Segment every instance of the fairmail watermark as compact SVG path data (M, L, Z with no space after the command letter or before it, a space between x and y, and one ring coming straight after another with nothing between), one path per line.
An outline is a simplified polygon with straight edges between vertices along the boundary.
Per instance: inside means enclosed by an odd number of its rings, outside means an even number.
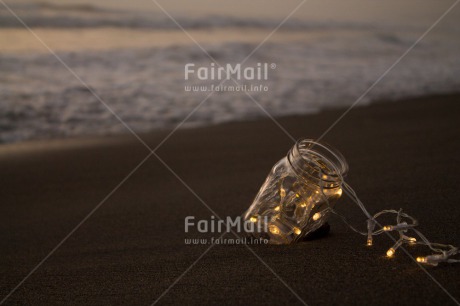
M186 82L184 90L188 92L268 92L269 88L266 81L269 80L271 72L278 66L274 63L258 63L252 66L244 66L240 64L231 64L219 65L212 63L206 66L199 66L194 63L187 63L184 67L184 78ZM224 81L230 81L234 81L235 85L223 85Z
M197 220L194 215L185 217L184 225L185 233L189 233L191 230L196 231L200 233L222 233L226 232L247 233L268 233L268 224L267 226L269 220L267 216L261 217L260 215L258 218L254 219L245 220L240 216L233 218L228 216L224 219L217 219L213 216L210 217L210 219L201 219Z
M269 92L269 87L261 84L255 85L249 84L251 85L216 85L213 84L209 85L185 85L185 91L190 92Z
M212 237L210 238L185 238L184 242L188 245L207 245L211 244L224 245L236 245L249 244L253 245L264 244L269 244L269 239L259 238L248 237L238 238L218 238Z
M269 71L277 68L275 63L257 63L256 66L248 66L244 67L239 63L234 65L228 64L222 66L218 66L214 63L212 63L208 66L197 67L195 63L187 63L184 70L185 76L185 81L194 76L195 76L200 80L228 80L235 79L236 81L251 80L258 80L260 81L269 79Z
M249 220L245 220L241 217L227 217L224 219L218 219L212 215L209 219L198 219L193 216L186 216L184 222L184 229L185 233L218 233L217 237L192 237L194 238L186 237L185 240L185 244L191 245L202 244L224 244L228 245L249 244L267 244L269 239L262 238L263 234L267 232L268 217L253 217ZM236 234L237 237L233 238L224 238L222 234L229 233Z

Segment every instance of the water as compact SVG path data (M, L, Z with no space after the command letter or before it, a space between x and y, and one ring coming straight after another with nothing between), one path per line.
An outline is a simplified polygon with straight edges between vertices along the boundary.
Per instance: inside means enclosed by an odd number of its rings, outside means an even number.
M184 66L188 63L209 67L212 61L152 4L139 1L137 6L125 7L126 2L111 0L100 7L80 1L78 5L32 4L22 1L7 2L61 58L72 69L134 130L139 131L173 127L189 114L209 93L184 91L186 85L218 85L217 81L184 80ZM242 81L247 85L263 84L269 91L250 93L267 111L276 116L319 112L323 108L350 106L381 74L387 70L450 5L448 1L385 2L376 7L361 1L351 1L360 6L348 7L339 2L325 1L328 6L314 2L310 7L303 8L249 58L245 66L255 66L259 63L277 64L266 81ZM0 142L15 142L23 140L126 132L125 128L83 85L25 30L15 20L5 9L0 9ZM196 2L209 5L200 7L197 3L186 15L178 0L163 4L220 64L237 64L245 58L298 2L288 1L281 9L277 1L259 17L256 2L242 9L237 2L225 11L207 1ZM459 27L459 9L455 9L368 94L361 104L365 105L373 101L456 91L460 84ZM239 92L219 92L212 95L189 119L184 127L264 117L264 113L246 94ZM223 85L235 85L230 80Z

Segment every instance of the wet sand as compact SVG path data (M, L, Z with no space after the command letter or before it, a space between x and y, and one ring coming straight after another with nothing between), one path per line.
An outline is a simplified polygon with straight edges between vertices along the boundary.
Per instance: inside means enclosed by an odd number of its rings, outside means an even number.
M33 32L51 49L55 52L100 51L119 49L161 48L173 46L186 46L195 44L188 36L181 31L149 29L105 27L98 28L65 28L61 29L51 28L34 28ZM187 33L202 44L249 43L260 42L270 33L271 29L245 28L244 35L241 35L241 28L230 28L220 29L188 29ZM46 54L50 51L25 28L5 28L0 30L0 54L10 55L27 54ZM311 33L301 30L281 31L271 36L271 42L299 42L336 35L337 31L324 30ZM341 35L351 35L345 32Z

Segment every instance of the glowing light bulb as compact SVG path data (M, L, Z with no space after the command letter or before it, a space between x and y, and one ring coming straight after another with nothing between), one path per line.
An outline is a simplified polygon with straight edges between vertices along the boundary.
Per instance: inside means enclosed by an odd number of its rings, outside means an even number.
M385 231L400 230L405 230L414 226L415 225L410 225L405 222L401 222L403 223L399 223L396 225L388 225L383 227L384 232Z
M298 235L302 232L301 231L299 228L295 227L294 226L293 232L297 235Z
M280 195L283 199L285 197L286 193L286 192L284 188L280 188Z
M391 249L388 249L387 254L386 252L387 257L391 257L395 254L395 250L393 248L389 248Z
M417 262L422 263L426 263L427 261L426 257L418 257L416 258Z
M256 219L258 218L254 216L250 218L250 221L254 223L256 223L258 219Z
M276 211L280 211L280 206L277 206L273 209Z
M408 237L407 240L408 240L410 244L415 244L417 242L416 238L412 237Z
M343 191L341 190L343 189L339 188L336 194L340 197L341 196Z
M308 205L305 203L301 203L300 206L304 208Z
M280 231L278 227L274 225L270 225L269 228L270 232L276 235L277 235L281 232Z
M300 195L296 193L295 197L296 195L296 198L300 198Z
M321 215L320 213L315 213L312 218L315 222L316 221L319 219L320 219Z
M444 262L448 261L448 255L444 254L435 254L424 257L417 257L417 262L425 264L428 264L433 266L437 266L440 262Z
M372 238L368 238L367 241L367 246L372 246L373 242Z

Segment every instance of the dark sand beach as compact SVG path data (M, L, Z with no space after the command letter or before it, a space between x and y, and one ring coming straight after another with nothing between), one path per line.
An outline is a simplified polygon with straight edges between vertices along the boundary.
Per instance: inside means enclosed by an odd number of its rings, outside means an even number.
M10 296L4 305L34 305L67 304L73 305L150 304L160 297L159 304L224 305L243 304L262 305L301 304L298 298L243 245L218 245L212 248L162 297L163 292L210 246L185 244L184 218L189 215L210 219L211 213L183 183L187 184L199 197L221 217L237 216L247 209L273 164L284 156L292 145L291 140L269 119L177 131L156 152L184 182L180 181L153 155L111 195L107 196L148 154L148 150L131 135L85 139L38 141L0 146L0 186L1 194L0 217L0 299L7 295L90 211L105 199L99 209L66 241ZM351 167L347 179L371 213L387 208L402 209L420 220L420 229L432 241L459 245L460 127L460 95L443 95L379 104L353 109L324 139L342 152ZM427 267L425 272L400 249L392 259L385 258L385 251L394 244L387 236L378 236L373 247L365 247L365 238L351 231L336 218L331 218L331 234L323 238L287 246L253 245L252 249L307 305L454 305L460 298L459 265ZM278 120L294 138L319 137L344 110L327 110L317 115L285 117ZM335 206L356 226L365 229L365 217L345 195ZM160 131L140 135L153 149L170 131ZM407 247L414 257L430 253L423 247Z

